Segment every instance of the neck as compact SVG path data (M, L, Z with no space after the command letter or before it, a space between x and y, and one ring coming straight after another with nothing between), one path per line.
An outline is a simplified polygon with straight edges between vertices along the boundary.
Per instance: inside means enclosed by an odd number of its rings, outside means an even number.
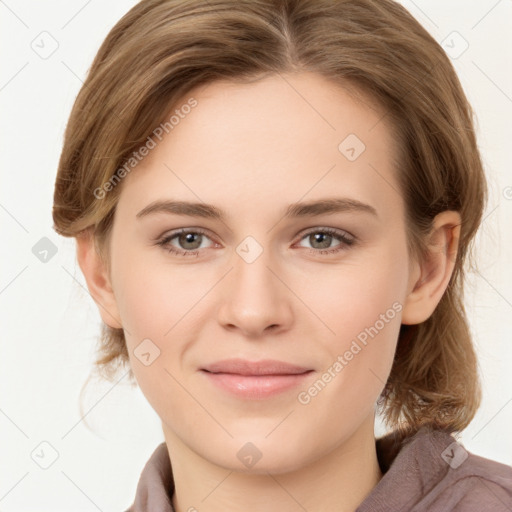
M171 461L175 486L172 502L175 512L203 511L208 512L249 512L258 511L275 512L285 510L306 510L310 512L353 512L361 503L382 477L377 458L372 416L347 440L330 452L310 463L284 473L245 473L215 465L187 447L171 431L163 429Z

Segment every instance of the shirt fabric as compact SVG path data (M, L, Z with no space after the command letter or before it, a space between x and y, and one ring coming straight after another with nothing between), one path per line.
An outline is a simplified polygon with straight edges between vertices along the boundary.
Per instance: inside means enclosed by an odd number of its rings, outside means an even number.
M377 457L383 477L354 512L512 512L512 467L470 453L447 432L423 427L414 435L401 440L394 432L376 440ZM166 444L162 442L152 454L140 476L133 505L124 512L174 512L171 501L174 490L172 470Z

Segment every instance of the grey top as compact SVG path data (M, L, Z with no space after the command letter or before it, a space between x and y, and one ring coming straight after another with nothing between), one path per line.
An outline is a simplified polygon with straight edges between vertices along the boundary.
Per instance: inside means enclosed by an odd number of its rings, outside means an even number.
M412 436L400 442L394 432L376 440L377 457L384 476L354 512L448 512L512 512L512 467L469 453L449 433L424 427ZM174 486L172 471L166 444L162 442L153 453L143 469L137 488L134 504L124 512L174 512L171 502Z

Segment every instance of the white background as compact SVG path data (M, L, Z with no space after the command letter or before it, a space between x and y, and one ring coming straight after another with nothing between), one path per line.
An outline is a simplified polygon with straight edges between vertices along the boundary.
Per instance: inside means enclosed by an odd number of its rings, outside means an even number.
M68 0L64 1L0 0L0 43L3 50L0 74L0 100L2 111L2 186L0 192L0 219L2 228L0 290L1 337L0 418L0 511L122 511L132 503L141 469L158 443L163 441L159 419L137 388L130 388L122 378L117 384L91 383L84 400L91 431L82 420L78 405L80 391L92 365L100 321L96 307L84 288L84 282L75 261L74 242L53 233L51 214L54 181L65 127L73 102L95 54L110 29L136 1ZM469 43L469 49L453 61L477 117L478 138L490 184L490 200L479 239L479 272L471 276L467 304L480 360L484 397L479 413L460 439L468 450L511 465L512 461L512 324L512 230L512 160L511 156L512 70L512 2L508 0L481 0L475 3L462 0L402 0L403 4L440 43L455 30ZM30 456L42 441L50 444L58 454L57 460L45 471ZM51 34L59 48L44 60L31 47L43 31ZM57 247L58 253L45 264L35 257L31 249L43 237L48 237ZM52 450L44 445L46 455Z

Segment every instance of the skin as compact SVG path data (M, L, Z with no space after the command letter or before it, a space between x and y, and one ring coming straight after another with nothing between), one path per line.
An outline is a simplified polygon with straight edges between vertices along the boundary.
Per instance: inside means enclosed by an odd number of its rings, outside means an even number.
M90 236L78 238L78 260L105 324L124 328L132 367L143 394L160 417L176 483L173 505L178 512L196 509L202 511L354 511L381 478L375 450L374 407L391 370L400 324L426 321L440 300L452 273L461 219L456 212L444 212L436 217L431 238L431 252L421 265L409 257L406 242L405 207L397 182L393 133L380 108L315 74L299 73L272 77L244 85L225 82L213 82L190 93L199 103L123 181L109 246L110 273L97 254ZM313 369L305 385L263 400L243 400L214 387L199 369L209 363L234 356L252 360L277 359ZM356 337L396 304L400 309L307 405L297 398L347 351ZM285 208L292 203L344 197L371 205L378 212L348 211L297 218L284 218ZM137 218L137 213L155 201L168 199L212 204L226 213L222 220L159 212ZM202 228L208 234L197 238L196 255L169 254L168 247L191 251L176 237L164 247L156 242L179 228ZM337 253L322 253L322 244L308 235L328 227L350 234L355 243L348 246L334 235L327 249L343 248ZM349 161L337 147L352 132L367 146L355 161ZM151 339L161 354L147 367L133 353L143 339ZM262 248L261 254L250 264L235 251L249 234ZM236 454L249 441L259 450L262 459L248 469Z

